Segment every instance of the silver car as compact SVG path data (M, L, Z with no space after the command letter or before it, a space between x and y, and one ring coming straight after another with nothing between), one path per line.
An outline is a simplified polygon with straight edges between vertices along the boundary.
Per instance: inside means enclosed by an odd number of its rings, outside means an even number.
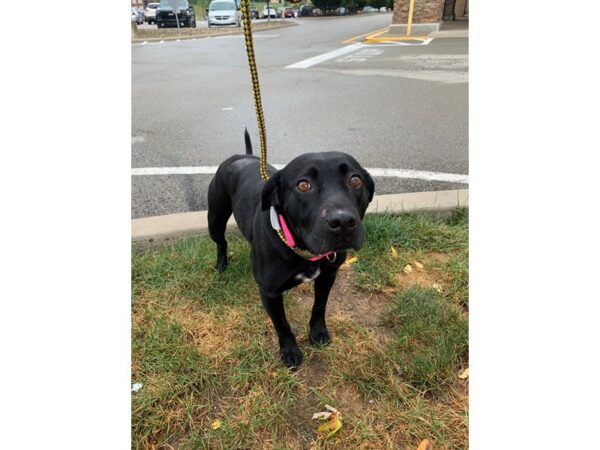
M241 14L239 4L234 0L212 0L208 9L208 27L223 25L234 25L240 28L241 24Z

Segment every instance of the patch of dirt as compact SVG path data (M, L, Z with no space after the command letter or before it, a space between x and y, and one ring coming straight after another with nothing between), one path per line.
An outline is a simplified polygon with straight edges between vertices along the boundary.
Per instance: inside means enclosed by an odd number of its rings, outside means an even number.
M352 270L340 270L335 283L331 291L327 305L327 317L333 318L338 317L358 323L368 328L374 328L378 329L382 328L379 324L384 310L389 300L382 294L372 294L361 291L354 286L353 275ZM314 301L314 296L312 283L304 283L297 291L297 300L310 310Z
M409 263L411 270L410 271L404 270L394 275L393 280L394 286L403 290L410 287L410 286L417 285L424 288L436 288L443 291L444 285L446 282L446 278L444 274L440 269L432 268L427 262L419 261L411 261ZM391 292L396 291L398 289L390 288ZM436 261L440 261L435 257L433 257ZM431 256L428 254L428 258Z

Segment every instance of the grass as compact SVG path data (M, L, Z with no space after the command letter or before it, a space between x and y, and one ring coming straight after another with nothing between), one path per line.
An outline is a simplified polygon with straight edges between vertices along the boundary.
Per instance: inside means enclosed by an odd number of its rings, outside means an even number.
M224 275L214 272L215 246L207 237L185 240L157 249L134 252L132 259L132 382L144 383L142 389L132 394L132 448L227 449L283 449L416 448L421 439L428 438L436 449L463 449L468 447L467 381L458 378L458 373L468 365L468 263L468 220L464 210L444 219L421 215L371 216L366 217L367 245L357 254L358 262L342 270L330 298L327 317L333 343L324 349L308 346L307 328L313 292L307 283L285 295L287 315L305 357L301 369L293 373L283 367L278 357L276 333L262 308L252 276L247 243L237 235L229 235L230 267ZM323 410L326 403L338 408L343 416L343 428L329 439L318 434L311 414ZM222 427L212 431L211 423L220 418ZM407 274L402 270L408 263L415 269Z

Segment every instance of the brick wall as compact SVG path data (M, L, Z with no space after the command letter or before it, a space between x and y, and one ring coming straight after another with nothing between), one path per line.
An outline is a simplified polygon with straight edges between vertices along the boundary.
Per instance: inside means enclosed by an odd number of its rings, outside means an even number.
M413 24L422 23L435 23L441 21L444 8L444 0L414 0ZM406 24L408 19L409 0L395 0L392 22L394 24Z

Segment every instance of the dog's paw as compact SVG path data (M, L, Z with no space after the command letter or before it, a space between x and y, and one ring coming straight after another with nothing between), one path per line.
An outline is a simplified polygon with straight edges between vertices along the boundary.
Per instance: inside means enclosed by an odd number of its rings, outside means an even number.
M217 260L216 269L219 273L224 273L226 270L228 266L228 262L226 257L224 258L219 257Z
M318 346L329 345L331 342L331 338L327 328L323 326L324 327L315 327L310 330L309 339L310 344L314 346Z
M281 347L280 352L281 358L287 368L295 368L299 367L302 361L302 354L298 346L294 345L295 346Z

